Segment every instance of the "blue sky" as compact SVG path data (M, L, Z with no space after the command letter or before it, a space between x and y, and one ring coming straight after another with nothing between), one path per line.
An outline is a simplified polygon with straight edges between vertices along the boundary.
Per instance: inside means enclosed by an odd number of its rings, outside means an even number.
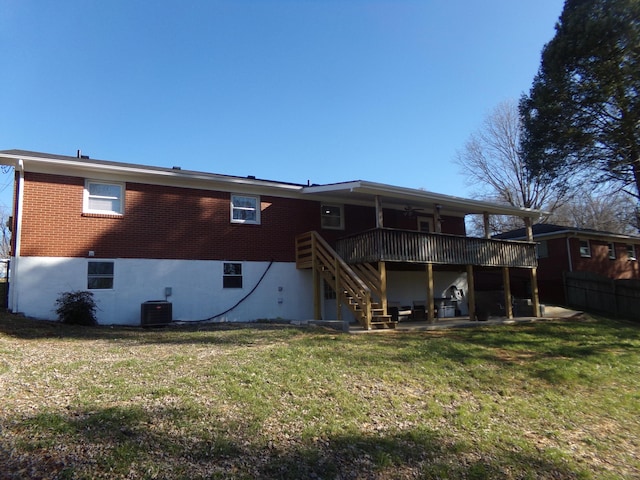
M497 103L527 93L539 64L541 49L552 37L564 0L439 0L435 1L239 0L180 1L156 0L0 0L0 56L3 73L0 77L0 149L23 149L75 156L77 148L93 158L221 173L300 183L329 183L360 179L468 197L474 191L452 160Z

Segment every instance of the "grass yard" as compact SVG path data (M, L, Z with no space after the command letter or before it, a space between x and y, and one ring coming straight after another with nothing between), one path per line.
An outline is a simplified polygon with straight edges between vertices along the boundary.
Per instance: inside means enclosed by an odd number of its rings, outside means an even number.
M203 478L362 479L589 479L640 478L640 325L587 316L582 319L411 333L390 332L356 335L278 325L214 325L146 330L121 327L74 327L0 314L0 479L198 479Z

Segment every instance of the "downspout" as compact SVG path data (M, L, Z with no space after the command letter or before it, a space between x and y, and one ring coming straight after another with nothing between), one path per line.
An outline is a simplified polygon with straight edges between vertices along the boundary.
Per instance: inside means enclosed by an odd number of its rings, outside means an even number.
M15 200L17 204L15 207L16 220L15 221L15 231L11 233L15 236L14 245L14 250L11 257L11 266L9 274L9 303L8 308L14 313L19 312L18 303L18 295L17 290L18 282L19 260L21 249L21 232L23 212L24 184L24 163L22 159L19 159L16 169L19 173L19 177L17 187L17 195L15 195Z
M570 246L570 238L568 235L566 238L566 247L568 262L569 272L573 272L573 268L572 261ZM574 237L575 239L575 235L574 233Z

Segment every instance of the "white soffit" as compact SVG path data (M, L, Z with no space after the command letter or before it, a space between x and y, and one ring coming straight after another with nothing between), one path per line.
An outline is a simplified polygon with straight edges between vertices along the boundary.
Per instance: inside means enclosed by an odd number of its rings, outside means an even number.
M381 198L383 207L395 206L400 207L409 205L413 207L425 208L431 211L435 205L441 205L445 211L454 213L467 214L481 214L485 213L501 215L508 215L535 218L539 217L540 212L536 210L501 205L494 203L446 195L427 191L358 180L350 182L304 187L303 192L310 195L319 195L337 197L341 197L345 199L366 200L371 201L373 197L377 196Z

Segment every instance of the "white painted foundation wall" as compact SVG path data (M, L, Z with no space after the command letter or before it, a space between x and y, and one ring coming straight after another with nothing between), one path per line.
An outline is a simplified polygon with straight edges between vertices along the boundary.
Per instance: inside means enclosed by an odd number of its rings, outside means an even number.
M412 306L414 301L426 302L426 294L427 276L426 272L388 271L387 270L387 300L391 303L397 303L402 306ZM468 293L467 272L434 271L434 298L447 297L449 288L453 285L463 292L463 296L458 303L460 314L464 316L468 315L468 304L467 299ZM323 318L329 320L337 319L336 299L326 299L323 303ZM348 307L343 304L342 311L342 318L352 322L354 318Z
M223 289L223 261L135 259L58 258L52 257L21 257L12 259L9 299L9 309L37 319L57 320L55 301L61 293L67 291L87 290L87 266L89 261L114 261L114 288L109 290L92 290L98 307L97 317L100 324L140 325L141 303L151 300L166 300L172 303L173 320L202 320L224 312L249 293L269 266L269 262L233 262L242 264L243 288ZM307 320L313 318L312 276L310 271L296 269L295 263L281 262L272 264L259 286L245 301L223 316L216 317L215 321L253 321L259 319ZM165 287L171 288L173 294L165 299Z

